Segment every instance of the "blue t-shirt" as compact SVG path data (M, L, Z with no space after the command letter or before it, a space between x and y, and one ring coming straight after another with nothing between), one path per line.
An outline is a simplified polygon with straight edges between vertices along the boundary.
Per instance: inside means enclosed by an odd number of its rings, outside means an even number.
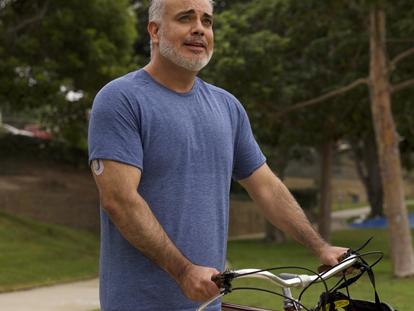
M238 180L248 177L266 161L254 138L246 112L234 96L197 78L191 92L177 93L159 84L145 71L141 69L114 80L101 89L94 100L89 127L89 160L108 159L135 166L143 172L137 192L143 197L166 232L181 252L195 264L212 267L222 271L224 267L227 241L229 196L231 178ZM125 240L105 212L101 210L100 297L103 311L167 310L172 311L195 310L199 304L188 300L172 278ZM208 310L220 310L218 304Z

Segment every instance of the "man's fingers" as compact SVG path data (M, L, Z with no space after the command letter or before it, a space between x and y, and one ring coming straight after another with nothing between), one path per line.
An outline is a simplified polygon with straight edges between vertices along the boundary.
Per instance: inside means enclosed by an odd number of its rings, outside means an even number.
M319 265L317 269L318 273L322 273L332 268L332 266L330 266L322 264L323 265Z
M347 248L331 246L329 244L327 247L323 248L319 256L322 264L329 266L333 266L339 263L348 250Z
M208 296L206 300L220 293L220 291L218 287L214 282L210 282L210 284L208 286Z
M216 283L212 281L213 276L217 275L220 273L217 269L201 266L193 265L187 269L186 274L183 279L183 281L180 285L184 294L190 299L196 301L206 301L216 295L220 292L219 288Z
M220 287L224 284L222 284L222 280L220 278L220 273L216 274L211 277L211 279L215 284L218 288L222 288Z
M220 287L215 281L214 283L213 278L219 276L220 274L220 272L218 270L214 269L211 270L211 275L210 275L208 280L209 285L208 286L210 290L211 295L213 296L219 294L220 290L219 291Z

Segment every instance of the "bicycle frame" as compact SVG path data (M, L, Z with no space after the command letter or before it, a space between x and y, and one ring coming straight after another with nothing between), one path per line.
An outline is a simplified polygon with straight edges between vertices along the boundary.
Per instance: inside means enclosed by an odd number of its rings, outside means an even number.
M283 273L276 275L270 272L257 269L246 269L238 270L231 272L238 278L255 278L264 279L282 288L284 296L292 299L285 299L283 310L288 311L300 310L299 306L295 304L295 300L291 293L291 288L304 288L311 284L316 283L323 282L333 276L343 272L355 264L359 257L351 255L339 263L339 264L320 274L311 275L303 274L291 274ZM222 311L234 311L238 310L253 311L270 311L272 310L226 303L222 303ZM208 305L224 296L227 293L223 291L222 293L214 297L199 307L196 311L203 311Z

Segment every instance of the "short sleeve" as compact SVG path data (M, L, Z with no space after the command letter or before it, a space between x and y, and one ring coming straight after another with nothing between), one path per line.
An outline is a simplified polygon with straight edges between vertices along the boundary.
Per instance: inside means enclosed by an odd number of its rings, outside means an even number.
M140 123L133 102L128 97L125 88L115 80L104 87L95 97L93 104L89 122L88 139L89 162L95 159L103 159L116 161L131 165L143 170L143 152L141 136L139 129Z
M259 146L258 145L252 132L251 126L246 112L239 103L239 115L238 126L235 138L235 148L233 172L233 178L236 180L240 180L249 177L252 173L266 162L266 159Z

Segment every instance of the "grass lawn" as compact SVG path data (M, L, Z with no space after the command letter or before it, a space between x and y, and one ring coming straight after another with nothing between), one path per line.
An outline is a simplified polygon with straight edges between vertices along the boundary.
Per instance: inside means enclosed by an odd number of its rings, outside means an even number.
M0 213L0 292L9 291L62 282L73 281L97 276L98 270L98 237L91 233L59 226L42 224L38 222Z
M385 253L383 260L374 267L378 292L382 300L389 303L399 310L414 310L414 279L397 279L392 276L387 244L388 239L385 230L360 230L335 231L333 238L333 244L356 248L370 237L375 236L372 242L366 247L365 251L381 250ZM306 249L299 247L293 241L283 245L272 245L268 243L257 241L231 241L228 247L228 256L232 269L249 268L265 268L281 266L300 266L315 270L318 264L318 260L308 253ZM274 295L264 293L242 290L244 291L236 291L225 297L225 301L264 307L277 310L282 307L282 299ZM368 277L364 276L357 282L350 287L351 297L371 300L375 298ZM314 307L323 288L320 283L311 287L304 295L302 302L308 307ZM269 287L267 283L260 280L238 280L233 282L233 287L244 286L253 286L265 288L280 292L276 286ZM299 270L284 270L279 272L307 273ZM294 296L297 297L299 291L294 291ZM373 257L367 259L373 261Z
M21 289L36 286L77 280L96 276L98 271L98 236L86 232L53 225L47 225L37 222L0 213L0 292ZM370 229L336 231L333 236L333 244L356 248L370 237L375 237L365 250L379 250L385 253L384 259L374 268L377 282L378 291L382 299L400 310L414 310L414 283L413 279L397 279L392 277L390 260L388 252L388 242L387 231ZM228 247L228 258L233 269L248 268L265 268L277 266L291 266L295 265L313 269L318 265L317 259L309 254L306 249L293 242L289 242L283 245L274 245L260 241L230 241ZM226 301L266 307L272 309L280 309L282 302L281 298L269 294L246 291L235 292L225 297ZM352 297L373 300L373 292L369 280L365 276L350 288ZM313 307L323 289L322 284L312 286L305 294L302 301L307 307ZM245 285L263 287L268 285L260 281L236 280L232 286L236 287ZM273 286L272 290L279 290ZM293 295L298 295L296 290Z
M350 209L358 208L367 206L367 203L363 202L364 203L353 203L349 202L343 203L333 202L332 209L334 211L336 211Z
M407 201L407 209L412 212L414 212L414 200L411 200Z

